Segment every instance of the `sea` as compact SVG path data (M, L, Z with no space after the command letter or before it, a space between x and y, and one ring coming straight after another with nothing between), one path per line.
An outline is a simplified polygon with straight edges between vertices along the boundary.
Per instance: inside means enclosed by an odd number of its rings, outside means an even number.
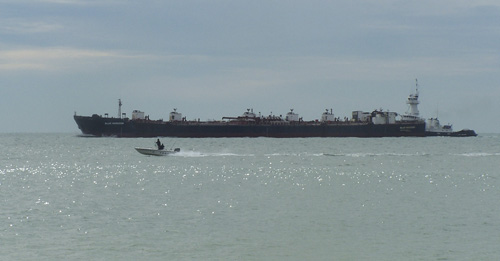
M135 151L134 147L153 147L157 138L83 138L76 133L20 134L0 134L0 260L500 260L500 134L481 134L477 137L371 138L160 138L167 148L180 148L181 152L171 156L145 156Z

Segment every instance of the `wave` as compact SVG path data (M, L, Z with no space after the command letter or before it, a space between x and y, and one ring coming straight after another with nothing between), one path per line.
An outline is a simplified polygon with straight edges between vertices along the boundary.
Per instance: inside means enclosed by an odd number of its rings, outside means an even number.
M265 154L263 155L269 157L272 156L323 156L323 153L309 153L305 152L303 153L275 153Z
M339 153L335 154L329 153L325 153L321 154L324 156L339 157L373 157L386 156L401 157L409 157L407 156L415 157L422 156L426 157L432 155L427 153ZM449 155L468 157L491 157L500 156L500 152L496 153L471 152L473 153L470 153L451 154ZM436 154L432 154L433 155L438 155Z
M252 154L241 154L229 153L223 152L225 153L219 153L215 152L207 153L195 151L182 151L172 155L172 156L181 157L238 157L251 156L255 156Z
M244 154L246 153L241 154L226 152L210 152L188 151L182 151L181 149L181 152L176 153L171 156L184 157L251 157L258 156L255 154ZM294 157L301 156L322 156L325 154L323 153L269 153L267 154L260 154L260 156L271 157L280 157L284 156L286 157L290 156Z
M373 157L427 157L433 155L428 153L270 153L268 154L264 154L264 156L269 157L279 157L283 156L287 157L290 156L294 157L299 156L324 157L322 156L333 157L350 157L354 158ZM225 152L210 152L188 151L182 151L171 156L182 157L252 157L257 156L254 154L241 154ZM454 156L473 157L491 157L500 156L500 152L494 153L473 152L471 153L449 154Z
M474 157L485 157L496 156L500 156L500 152L496 153L488 153L478 152L474 152L472 153L468 153L456 154L452 154L457 156Z
M404 153L351 153L341 154L343 153L338 154L324 153L321 155L325 156L342 157L369 157L388 156L402 157L413 156L428 156L431 154L425 153L410 153L412 154Z

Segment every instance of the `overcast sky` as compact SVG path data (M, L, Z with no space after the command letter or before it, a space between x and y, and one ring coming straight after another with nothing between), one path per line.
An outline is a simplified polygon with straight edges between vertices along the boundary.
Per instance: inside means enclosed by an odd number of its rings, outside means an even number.
M143 111L153 119L168 119L168 114L174 107L189 119L220 119L224 116L240 116L248 107L265 114L285 115L291 108L306 120L319 119L323 110L332 108L337 117L350 117L353 110L371 111L378 108L403 113L407 111L406 98L415 89L415 77L419 83L421 116L427 118L439 116L441 123L452 123L455 130L470 128L482 133L500 132L500 121L496 115L500 110L500 0L376 0L371 1L263 0L242 1L232 0L86 0L0 0L0 108L2 112L0 132L80 132L72 117L75 112L80 115L103 114L117 115L118 99L123 99L122 111L129 115L136 109Z

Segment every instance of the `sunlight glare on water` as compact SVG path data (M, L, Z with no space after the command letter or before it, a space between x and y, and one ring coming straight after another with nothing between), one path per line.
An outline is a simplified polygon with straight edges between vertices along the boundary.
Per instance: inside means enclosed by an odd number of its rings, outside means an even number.
M500 155L500 136L495 134L469 138L382 138L374 139L340 138L279 139L259 138L211 139L162 139L166 146L181 147L181 153L164 157L145 156L135 152L134 147L146 147L154 143L153 139L84 138L69 134L1 134L0 140L3 150L0 154L1 249L2 257L8 260L73 259L178 260L190 259L213 260L440 260L468 259L493 260L500 255L497 231L500 221L498 162Z

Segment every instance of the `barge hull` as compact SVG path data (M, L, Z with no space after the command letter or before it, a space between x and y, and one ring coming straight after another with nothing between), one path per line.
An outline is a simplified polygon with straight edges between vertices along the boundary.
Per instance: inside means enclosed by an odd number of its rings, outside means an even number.
M143 120L134 120L115 118L105 118L96 115L92 116L79 116L75 115L74 118L79 128L83 134L101 137L102 136L127 137L171 137L194 138L239 137L262 137L285 138L316 137L421 137L425 136L425 122L399 122L391 124L380 124L352 122L318 123L311 122L307 123L299 123L280 125L247 122L243 123L219 122L215 123L205 122L171 122Z

